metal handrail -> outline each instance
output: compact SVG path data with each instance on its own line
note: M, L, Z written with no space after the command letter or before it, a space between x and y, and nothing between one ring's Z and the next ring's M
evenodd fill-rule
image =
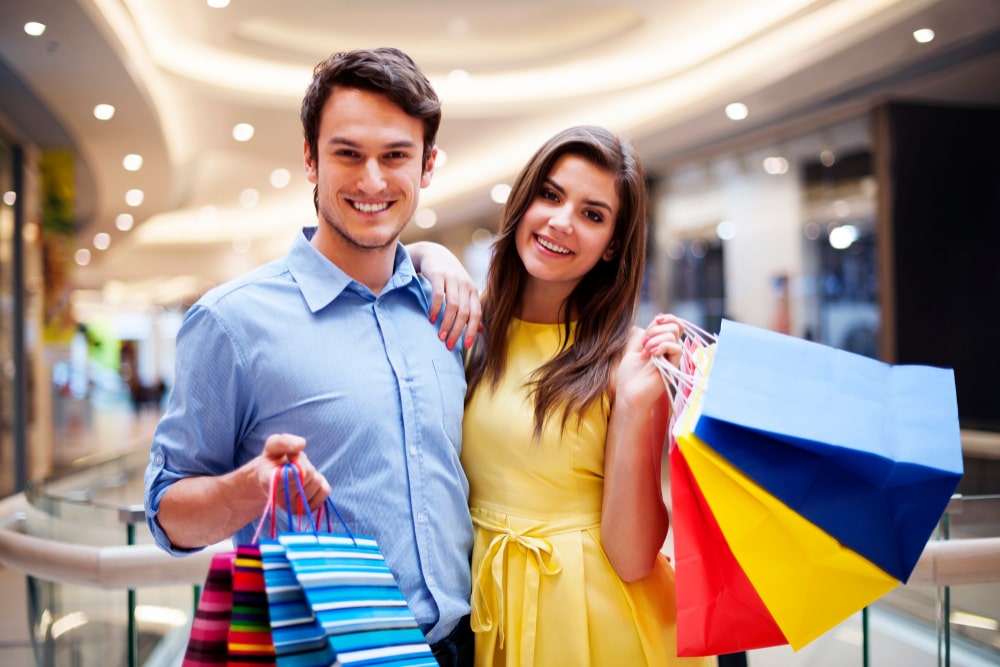
M0 501L0 563L10 568L31 576L48 581L108 589L124 589L177 584L203 584L213 554L232 547L228 540L184 557L174 557L153 544L96 546L75 544L28 534L26 530L27 501L22 493Z
M213 554L232 547L229 541L221 542L200 552L178 558L168 554L155 545L114 546L95 546L74 544L30 535L25 531L27 502L22 493L0 501L0 563L29 575L49 581L109 589L123 589L176 584L198 584L204 581ZM1000 537L990 537L928 542L906 585L946 586L994 582L1000 581Z

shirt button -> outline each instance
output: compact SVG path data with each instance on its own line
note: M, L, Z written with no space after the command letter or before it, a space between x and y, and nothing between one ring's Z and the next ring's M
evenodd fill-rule
M408 450L410 455L412 456L416 456L417 454L417 450L416 446L412 445L410 445Z
M425 514L421 512L422 513L418 513L417 518L418 522L423 523L427 522L427 518Z
M434 576L432 575L426 575L426 580L428 584L434 584L436 580Z
M164 461L163 456L163 455L158 453L154 456L154 460L156 465L162 465Z

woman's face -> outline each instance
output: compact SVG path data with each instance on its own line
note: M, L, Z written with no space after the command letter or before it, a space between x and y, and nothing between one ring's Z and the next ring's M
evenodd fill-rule
M612 246L619 205L613 174L576 155L567 154L558 159L519 222L515 236L517 250L529 276L529 281L557 288L567 296L597 262L611 260L615 250Z

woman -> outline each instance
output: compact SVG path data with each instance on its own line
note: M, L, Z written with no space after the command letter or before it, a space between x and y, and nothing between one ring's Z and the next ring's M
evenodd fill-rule
M644 330L633 327L644 269L647 191L644 170L632 146L601 127L577 127L561 132L544 144L519 174L504 208L481 302L485 335L476 338L467 359L468 388L461 459L470 483L470 506L474 524L472 625L476 638L476 665L640 665L713 664L712 660L676 658L673 568L660 552L670 523L661 488L661 462L669 415L664 383L649 357L664 354L677 363L681 328L672 316L660 315Z

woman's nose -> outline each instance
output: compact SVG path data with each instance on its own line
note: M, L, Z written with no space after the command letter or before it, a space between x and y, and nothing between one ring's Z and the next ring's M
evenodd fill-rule
M568 233L572 228L572 223L571 210L567 207L560 207L552 213L549 219L549 225L554 228L564 233Z

